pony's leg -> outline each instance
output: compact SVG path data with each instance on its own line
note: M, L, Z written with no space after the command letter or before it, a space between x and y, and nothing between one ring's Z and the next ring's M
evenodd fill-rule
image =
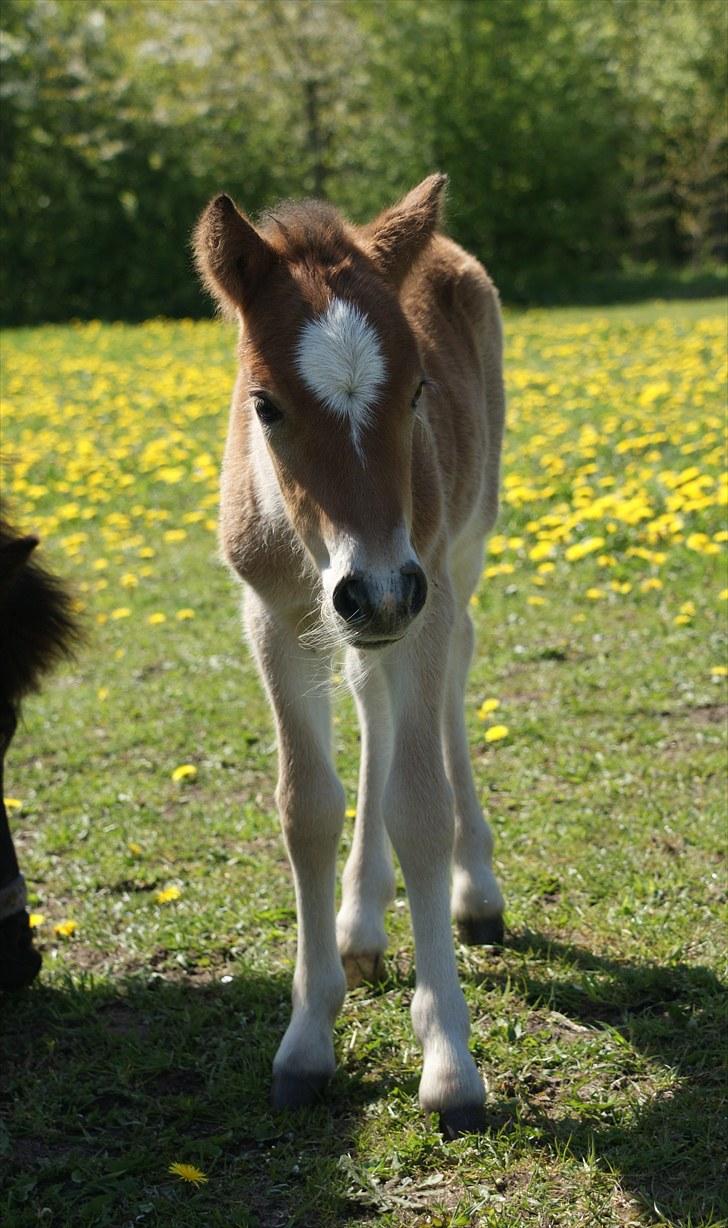
M443 726L446 767L455 798L455 835L453 857L452 912L462 941L474 945L502 944L503 940L503 898L492 869L493 837L480 806L473 778L464 713L464 691L474 643L473 625L468 612L463 610L455 626L450 648L450 660Z
M274 1060L272 1099L275 1108L294 1107L312 1102L335 1071L332 1027L345 995L345 978L335 939L335 880L337 847L344 817L345 794L332 766L327 669L328 661L322 654L301 648L293 627L286 624L250 591L246 601L246 622L249 638L274 710L278 733L279 775L276 798L294 879L298 919L298 945L292 992L293 1014Z
M449 1137L483 1126L484 1087L468 1048L469 1024L467 1006L458 981L450 914L450 870L454 833L452 792L445 771L441 729L453 604L445 579L429 587L433 595L425 613L426 623L388 654L383 663L390 691L394 722L394 742L392 764L384 795L384 812L392 842L401 863L409 898L415 940L417 985L411 1008L414 1028L423 1049L423 1071L418 1094L424 1110L439 1112L442 1131Z
M42 963L42 956L34 949L26 904L25 882L19 868L3 797L4 756L15 731L16 717L12 704L0 702L0 990L13 990L22 988L31 983L38 973Z
M362 654L350 649L347 655L347 677L355 698L361 730L361 756L356 820L351 850L343 873L341 906L337 918L337 941L350 989L364 981L374 982L384 977L383 955L387 944L383 921L384 912L394 895L395 883L390 844L383 819L382 798L391 759L391 716L389 694L380 665L362 659Z

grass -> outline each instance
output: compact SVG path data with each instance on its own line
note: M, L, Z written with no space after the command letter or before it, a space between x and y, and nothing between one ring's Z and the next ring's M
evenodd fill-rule
M292 886L272 807L276 760L271 720L239 631L238 593L215 558L216 475L233 372L233 338L221 325L153 322L141 327L86 325L12 331L4 336L4 441L17 520L42 534L49 561L75 582L90 638L75 667L62 671L30 702L7 763L13 823L46 963L38 984L2 1001L1 1221L5 1227L120 1228L130 1224L249 1228L550 1226L718 1225L727 1223L725 1053L725 562L719 479L725 323L712 302L624 309L540 311L508 316L510 424L502 516L473 610L480 644L467 695L476 779L496 833L498 870L507 897L508 945L502 953L459 947L458 957L473 1024L472 1048L489 1081L489 1131L446 1146L416 1105L419 1059L407 1013L414 986L412 943L402 885L390 917L389 980L349 995L335 1032L340 1068L326 1102L310 1112L276 1117L267 1104L270 1063L286 1022L296 937ZM351 703L341 696L336 717L338 760L351 805L355 797L357 738ZM168 1172L171 1163L195 1164L209 1179L197 1187ZM484 731L498 722L508 737L488 744ZM172 772L187 763L197 771L176 782Z

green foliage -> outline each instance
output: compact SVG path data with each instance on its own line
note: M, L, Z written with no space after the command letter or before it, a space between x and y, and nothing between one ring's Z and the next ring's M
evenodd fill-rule
M452 176L450 230L488 264L507 298L557 301L582 296L593 273L614 275L623 259L701 266L726 256L724 213L726 8L720 0L480 0L398 0L386 5L369 0L209 0L150 5L125 0L5 0L1 44L3 121L0 265L0 319L11 324L92 315L136 320L152 314L200 314L205 308L189 264L188 236L197 212L211 193L225 187L252 213L285 196L324 195L362 221L437 166Z

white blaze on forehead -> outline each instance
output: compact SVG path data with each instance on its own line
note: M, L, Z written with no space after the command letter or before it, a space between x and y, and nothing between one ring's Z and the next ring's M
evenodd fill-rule
M358 450L360 432L367 425L372 404L385 378L385 362L375 329L357 306L334 297L323 316L305 324L298 342L296 357L297 369L306 386L334 413L350 420L354 443Z

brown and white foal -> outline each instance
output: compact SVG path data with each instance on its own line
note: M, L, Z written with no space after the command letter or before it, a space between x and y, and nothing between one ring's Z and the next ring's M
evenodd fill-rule
M448 1136L482 1125L484 1087L468 1048L469 1018L457 974L450 915L467 943L501 941L503 900L491 868L492 842L471 775L463 707L464 687L474 641L467 604L481 573L484 538L496 519L504 408L501 324L496 292L480 264L437 231L444 176L434 174L364 229L353 227L329 206L314 202L287 205L267 215L256 230L225 194L211 201L196 227L196 257L204 282L221 305L240 316L239 367L222 473L221 538L225 559L246 584L244 623L276 717L279 752L278 806L294 875L299 925L292 1017L273 1064L273 1104L282 1108L312 1102L336 1069L331 1027L349 985L379 976L387 940L382 916L395 891L390 841L403 869L415 932L417 984L411 1017L425 1056L419 1096L424 1110L437 1112ZM332 762L329 698L321 679L341 645L360 720L362 752L354 843L344 871L342 905L335 917L335 870L346 799Z

